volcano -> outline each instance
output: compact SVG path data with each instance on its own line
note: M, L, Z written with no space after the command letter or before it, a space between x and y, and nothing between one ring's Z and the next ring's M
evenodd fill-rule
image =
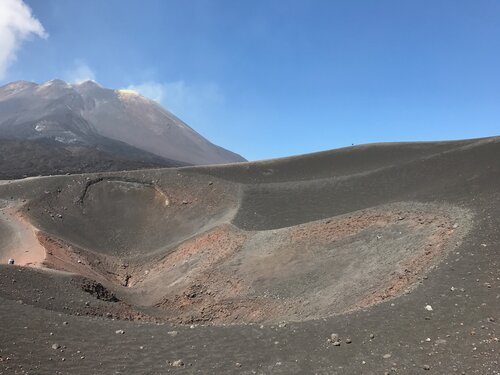
M244 161L242 157L211 143L174 115L162 107L158 103L130 90L114 90L105 88L92 80L77 84L69 84L61 80L52 80L41 84L24 81L17 81L0 87L0 150L2 154L0 161L0 179L16 178L41 174L77 173L95 171L123 170L205 164L217 164Z

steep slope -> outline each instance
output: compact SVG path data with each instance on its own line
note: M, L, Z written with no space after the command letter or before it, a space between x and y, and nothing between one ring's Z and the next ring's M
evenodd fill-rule
M81 113L83 118L92 123L98 133L105 136L122 141L166 158L177 160L190 164L217 164L246 161L241 156L212 144L174 115L164 109L157 103L133 91L127 90L106 90L93 82L88 81L74 87L84 100L85 104Z
M26 160L29 155L28 145L32 142L37 141L32 147L40 146L40 140L53 140L52 146L48 146L44 158L50 158L50 154L59 155L63 149L71 154L76 145L80 151L78 156L83 162L75 169L71 160L68 164L70 168L58 167L57 169L76 171L82 170L87 171L129 169L144 167L177 166L192 164L205 164L226 163L245 160L239 156L212 144L176 117L151 100L132 92L106 89L91 81L76 85L72 85L60 80L52 80L40 85L31 82L19 81L0 87L0 136L3 140L3 155L26 144L27 149L21 152L20 159ZM23 174L32 175L46 171L34 166L33 171L23 170ZM93 168L85 168L95 151ZM39 154L33 154L32 159L35 165ZM102 163L98 161L99 152L103 154ZM62 164L62 160L56 159L54 164ZM117 165L112 165L115 158Z

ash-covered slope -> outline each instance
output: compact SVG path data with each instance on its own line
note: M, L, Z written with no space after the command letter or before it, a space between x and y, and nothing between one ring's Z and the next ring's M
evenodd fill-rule
M161 373L176 361L185 373L204 373L327 374L434 373L498 374L498 341L500 313L500 189L500 137L451 142L372 144L295 157L229 166L205 166L36 178L0 184L0 328L1 356L11 358L0 362L0 372L20 368L45 373L85 374L91 372ZM6 265L8 258L16 258L17 266ZM164 326L136 321L161 321Z
M178 166L191 164L211 164L235 162L245 160L238 155L212 144L176 117L151 100L131 91L106 89L92 81L72 85L60 80L52 80L40 85L31 82L19 81L0 87L0 136L3 140L2 145L2 154L10 153L14 149L19 150L24 143L27 149L20 153L20 160L29 159L29 149L40 145L40 140L51 140L55 142L45 142L46 151L42 157L37 153L32 154L33 171L23 167L23 173L31 175L42 172L37 166L37 159L50 159L50 154L54 153L54 159L48 164L64 164L65 159L60 159L60 155L66 150L68 165L72 166L72 156L82 161L78 168L59 166L52 173L57 173L58 169L76 171L117 170L116 166L104 167L109 160L116 159L117 165L126 169L128 161L130 169L139 167ZM1 171L7 166L5 161L0 161ZM85 164L92 164L94 168L85 168ZM104 154L103 158L95 158L100 154ZM15 168L15 163L9 165Z

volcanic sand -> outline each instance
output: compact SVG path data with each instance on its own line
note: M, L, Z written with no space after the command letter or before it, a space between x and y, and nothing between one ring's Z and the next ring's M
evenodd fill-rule
M16 209L16 205L5 204L5 207L0 202L0 238L2 238L2 243L0 247L0 261L3 265L11 258L15 259L16 264L24 266L40 266L45 259L45 249L39 242L37 238L37 229L32 226Z
M93 335L96 342L107 342L95 329L103 330L110 320L150 321L146 325L125 327L135 333L124 341L164 335L155 324L168 324L170 328L207 345L216 341L219 351L193 357L185 338L162 344L170 348L170 358L191 358L192 368L185 364L179 369L191 372L232 373L377 373L357 368L374 355L378 358L371 368L420 371L424 360L447 374L450 368L441 366L452 358L446 342L454 331L474 328L479 320L487 329L481 337L480 358L465 355L469 339L455 342L454 348L464 359L452 365L457 369L474 369L475 374L492 367L499 354L494 347L495 308L499 301L487 292L496 290L498 277L495 211L498 207L499 145L498 137L471 141L369 145L292 158L235 165L52 177L9 182L0 187L3 202L0 214L0 253L3 262L11 256L21 265L34 265L38 268L1 267L0 296L5 303L2 312L17 311L21 325L23 314L57 322L59 314ZM404 343L411 337L419 335L437 333L440 344L434 348L435 361ZM447 296L444 291L455 290L469 278L484 281L484 290ZM348 334L356 344L333 352L326 340L331 330L340 332L344 343ZM111 349L98 355L107 370L120 368L107 360L121 357ZM153 373L173 369L164 359L147 367ZM367 328L381 336L378 349L370 349ZM126 360L123 370L143 374L145 368ZM69 328L59 339L72 342L82 335ZM423 308L429 303L443 307L441 318ZM27 360L36 371L55 368L40 358L37 365ZM190 333L182 328L184 324L206 325L205 330ZM72 360L68 372L77 373L85 369ZM382 351L392 351L393 362L385 365ZM7 326L3 334L8 343L16 334ZM8 344L1 352L21 353ZM90 323L80 315L100 317ZM390 322L383 318L397 310ZM406 351L396 348L399 339ZM460 297L465 298L467 305L459 305ZM157 359L157 350L147 355ZM7 301L22 301L13 305Z

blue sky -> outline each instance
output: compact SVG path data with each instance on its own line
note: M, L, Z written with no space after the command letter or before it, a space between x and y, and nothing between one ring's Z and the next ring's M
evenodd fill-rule
M251 160L270 158L310 152L369 142L435 140L500 135L500 1L408 0L309 1L279 0L192 0L188 1L150 0L24 0L31 10L31 31L16 37L15 59L5 60L0 83L21 79L41 82L57 77L72 81L91 78L110 88L135 88L159 101L211 141L241 154ZM0 43L5 43L2 36L2 20L0 15ZM18 2L22 0L1 0L0 2Z

